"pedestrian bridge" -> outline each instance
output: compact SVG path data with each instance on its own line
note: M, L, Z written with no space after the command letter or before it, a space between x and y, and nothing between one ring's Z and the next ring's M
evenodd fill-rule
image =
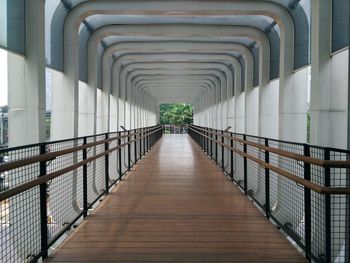
M87 219L49 259L48 262L111 262L139 261L154 262L201 262L205 261L218 262L264 262L267 258L269 262L305 262L304 258L244 195L224 176L220 168L204 154L190 137L185 135L169 135L163 137L103 202L101 206Z
M128 262L137 261L199 262L205 261L350 263L350 95L349 44L350 0L58 0L0 0L0 263L65 262ZM166 122L161 116L162 106L169 103L190 104L189 117L170 118ZM186 134L168 135L168 131Z
M60 141L56 141L1 150L11 161L0 166L0 171L10 177L8 188L0 192L2 229L1 234L1 248L2 262L15 262L36 261L41 258L48 262L244 262L305 262L311 260L322 262L346 262L348 254L349 214L347 208L350 189L346 173L349 168L348 151L326 148L228 132L204 127L189 125L187 134L163 134L164 127L158 126Z

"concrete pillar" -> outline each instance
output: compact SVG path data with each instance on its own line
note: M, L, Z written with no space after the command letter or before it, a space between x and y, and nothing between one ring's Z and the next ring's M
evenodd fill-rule
M331 14L329 10L331 10L331 0L324 0L322 1L312 1L312 38L311 61L311 101L310 105L311 123L311 143L324 146L345 148L347 144L347 103L347 92L348 82L347 76L348 59L345 54L338 54L331 57L330 53L331 47Z
M347 71L348 77L348 91L347 110L348 110L347 113L347 149L350 150L350 64L350 53L348 50L348 73ZM350 23L350 15L349 17L349 25ZM349 39L350 37L350 31L349 33ZM350 9L350 5L349 4L349 9ZM349 11L350 14L350 10Z
M46 106L45 77L45 41L44 34L45 0L28 0L26 6L26 53L25 57L8 52L8 69L9 123L9 147L41 142L45 141L45 110ZM9 200L11 235L12 244L18 257L16 260L25 262L33 253L33 247L40 247L40 208L39 187L25 192ZM9 177L13 180L9 180L10 188L15 181L16 186L25 179L22 178L36 178L38 174L30 174L24 170L21 172L10 172ZM39 146L34 149L25 151L20 158L30 157L39 154ZM32 167L33 171L38 171L40 167ZM10 161L15 161L10 154ZM28 246L29 239L33 246Z
M8 67L9 125L9 146L15 146L40 142L45 141L45 110L46 106L45 75L45 51L44 28L44 8L45 0L39 0L37 1L31 0L27 2L26 23L27 28L26 51L26 56L24 57L8 52Z
M348 51L335 55L331 57L331 17L331 0L323 0L321 1L312 1L312 23L311 73L311 103L310 107L311 129L311 144L334 147L338 147L345 148L347 144L347 116L348 78L347 74L348 70ZM344 249L344 233L335 233L334 231L332 245L333 257L336 257L339 251ZM346 222L345 214L342 216L336 215L332 217L332 222ZM326 252L317 247L312 247L314 255L320 254ZM335 196L334 204L340 204L346 200L336 197ZM312 233L312 240L317 239L320 234ZM322 207L318 207L317 214L323 214ZM323 227L316 230L321 232L326 230ZM312 218L317 219L317 215L312 213ZM324 199L320 196L318 203ZM324 223L317 222L318 225L324 225Z
M117 102L118 104L118 100L114 94L111 94L110 97L110 121L109 119L110 125L110 131L112 132L117 131L118 127L118 120L117 115L118 107Z
M328 138L330 130L329 123L329 101L331 81L330 61L331 25L330 9L331 5L331 0L325 0L321 1L313 1L312 6L312 31L311 68L311 101L310 105L311 123L311 144L328 145L330 140Z

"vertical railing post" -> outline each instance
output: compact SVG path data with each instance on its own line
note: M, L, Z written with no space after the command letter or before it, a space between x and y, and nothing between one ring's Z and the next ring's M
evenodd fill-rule
M205 151L205 147L204 142L205 139L203 130L201 130L201 138L202 150Z
M162 133L161 134L161 130L159 130L152 135L153 136L152 141L152 148L153 146L160 137Z
M134 130L134 165L136 164L137 160L137 130Z
M209 154L209 141L208 137L209 135L208 128L206 128L206 134L205 132L206 136L206 154Z
M146 150L147 148L146 152L148 152L150 147L150 136L149 131L147 131L146 142Z
M157 131L156 133L154 133L152 141L152 148L153 146L156 142L161 136L162 132L161 134L161 130Z
M153 147L154 143L154 139L156 135L158 132L159 131L155 132L153 130L151 135L150 133L149 140L149 148L151 149Z
M218 163L218 144L217 140L218 142L218 137L217 130L215 130L215 161L217 165Z
M159 131L157 131L153 133L150 135L150 148L152 148L154 144L155 140L156 137Z
M105 188L106 186L105 194L107 195L109 191L109 156L108 152L105 156ZM108 151L109 149L109 142L105 142L105 151ZM105 135L105 140L108 140L109 136L109 135L107 132Z
M265 167L265 216L268 218L270 218L270 171L269 169ZM265 150L265 163L269 163L270 158L269 153L269 151ZM269 139L265 138L265 146L269 146L268 140Z
M158 130L158 131L153 134L152 137L152 143L151 145L153 146L151 146L152 148L158 139L158 137L160 137L162 133L162 130ZM159 127L157 128L159 129Z
M159 137L160 138L162 135L162 130L157 131L153 136L153 139L152 146L155 144Z
M151 134L149 134L148 139L148 146L149 150L152 148L153 144L153 140L155 133L152 133L155 131L151 131Z
M230 155L230 169L231 169L230 173L231 181L234 181L234 178L233 173L234 175L233 168L234 170L233 163L233 157L234 159L233 150L233 140L231 137L230 142L230 148L231 146ZM230 134L232 138L233 136L232 132L231 134Z
M196 136L197 140L196 138L197 144L200 146L198 147L202 146L200 144L200 134L198 130L198 127L196 127L196 133L195 131Z
M162 136L162 130L158 130L157 132L152 135L153 136L152 141L152 148L153 146L156 142L158 139L159 138Z
M209 128L206 128L206 137L207 135L206 140L206 154L209 155L210 153L210 142L209 138L210 134L209 132Z
M305 243L305 253L306 257L310 262L311 260L311 256L310 258L311 250L311 198L311 191L308 187L304 187L304 212L305 230L304 228L305 234L304 232L305 239L304 237ZM310 163L304 162L304 179L308 181L312 180L311 179L310 171ZM304 156L310 157L310 147L308 144L304 144L303 150L304 152Z
M213 139L212 141L213 137L212 129L210 129L210 158L213 159L213 155L212 157L213 154L213 150L212 152L213 146Z
M150 143L149 144L151 149L153 147L154 143L154 138L157 136L158 132L157 130L156 132L152 133L149 138L150 138Z
M152 148L152 141L154 134L153 132L155 131L153 129L148 136L148 146L147 146L149 150Z
M325 235L326 239L325 248L325 262L331 262L331 236L332 238L331 231L332 231L331 224L331 198L330 194L325 194L325 210L324 208L325 214ZM330 187L330 168L326 166L324 176L325 176L324 181L325 188L326 187ZM325 148L324 153L324 159L326 160L330 160L330 150L329 148Z
M42 257L43 259L47 258L48 254L48 236L47 217L47 182L40 184L40 211L41 233L41 247ZM40 164L40 177L45 176L47 172L47 170L46 161L41 161ZM42 155L46 153L46 144L44 143L40 145L40 155Z
M196 137L197 144L199 145L200 143L200 135L198 131L197 126L195 132L196 133L194 133Z
M247 183L247 159L244 155L244 193L247 194L247 188L248 190ZM244 153L247 153L247 146L244 142L243 147ZM243 135L243 140L246 141L246 135Z
M201 130L202 144L202 149L204 153L205 151L205 131ZM204 127L203 127L200 129L204 129Z
M199 146L200 144L200 135L196 126L195 137L196 135L196 141Z
M84 164L83 167L83 216L84 218L87 217L88 210L88 206L87 189L87 164ZM82 153L83 157L83 161L87 159L87 150L88 149L84 148ZM85 136L83 139L83 145L86 145L87 143L87 139Z
M141 159L142 155L142 128L139 129L139 134L138 132L139 140L138 138L139 142L139 159Z
M205 144L207 144L207 140L205 136L207 135L207 128L203 128L204 130L203 132L202 130L203 136L203 151L206 152L207 145Z
M224 131L222 131L221 134L221 144L222 142L221 149L222 165L222 167L221 167L224 172L225 172L225 168L224 157Z
M147 152L146 145L146 137L148 133L148 128L145 130L143 130L143 155Z
M128 148L127 146L128 150L128 170L132 169L131 168L131 146L130 142L131 140L130 135L130 131L129 129L127 133L128 137L127 141L128 143Z
M119 145L118 151L118 155L119 171L119 180L121 180L123 175L122 168L122 155L121 142L121 138L118 138L118 147ZM120 131L119 136L120 137L122 133Z

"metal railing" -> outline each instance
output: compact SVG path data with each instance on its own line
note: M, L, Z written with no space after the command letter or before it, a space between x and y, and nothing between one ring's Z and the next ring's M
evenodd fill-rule
M164 129L164 134L187 134L188 125L177 125L171 124L169 125L163 125Z
M267 217L275 223L303 250L307 259L317 262L350 262L349 250L350 244L350 151L309 145L235 133L198 126L189 125L189 134L203 150L213 159L238 187L256 203L264 212Z
M156 142L162 135L163 131L162 126L153 126L133 130L114 132L65 140L42 143L0 150L0 156L7 161L0 165L0 171L2 187L0 191L0 262L34 262L41 258L47 257L50 247L89 214L90 209L104 196L108 194L110 188L117 184L132 167Z

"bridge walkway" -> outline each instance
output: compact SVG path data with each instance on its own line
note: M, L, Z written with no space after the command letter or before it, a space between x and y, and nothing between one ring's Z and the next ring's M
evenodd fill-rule
M305 262L304 258L275 227L264 216L228 178L223 176L222 172L199 148L188 135L165 135L112 192L103 202L45 262L257 262Z

